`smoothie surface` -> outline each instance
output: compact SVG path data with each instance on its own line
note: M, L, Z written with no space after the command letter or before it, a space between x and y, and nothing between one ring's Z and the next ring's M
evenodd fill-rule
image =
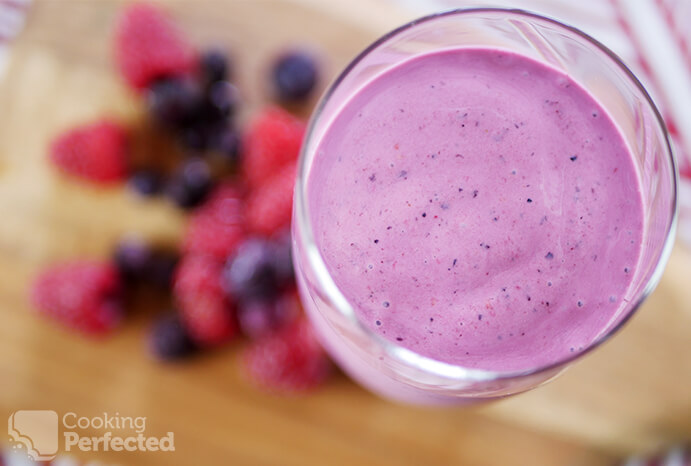
M382 337L428 357L468 367L503 371L535 368L559 360L588 346L620 313L640 255L644 215L638 177L632 156L612 119L586 90L560 71L521 55L497 49L464 48L419 55L379 75L353 95L331 122L318 146L308 179L309 211L316 241L334 281L353 306L360 320Z

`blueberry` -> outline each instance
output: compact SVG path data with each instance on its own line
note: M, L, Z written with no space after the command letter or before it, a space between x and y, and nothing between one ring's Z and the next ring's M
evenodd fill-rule
M147 267L147 272L146 281L155 286L165 290L170 289L172 283L172 279L180 257L175 253L171 251L157 250L152 254Z
M130 283L141 280L146 275L148 266L153 253L148 243L141 239L134 237L130 237L122 240L116 247L113 256L113 260L120 273L124 281Z
M129 187L137 193L143 196L152 196L157 194L160 192L163 182L163 178L160 173L153 170L144 169L135 172L129 179Z
M240 156L240 139L237 132L232 127L227 127L218 132L215 139L214 144L215 149L220 153L223 158L228 164L233 166L238 164Z
M177 313L162 316L156 320L149 332L149 346L150 350L155 357L161 360L167 361L179 359L190 355L194 353L196 348L187 333Z
M169 288L171 283L173 274L179 258L173 251L153 247L145 241L137 237L124 238L116 247L113 256L113 260L121 275L126 282L132 283L136 281L156 286L165 289Z
M208 139L221 128L225 127L234 113L238 103L239 98L237 89L233 85L226 81L220 81L210 85L205 91L191 115L192 117L185 128L193 128L201 134L205 135Z
M292 243L290 231L285 231L277 235L277 236L273 241L273 249L274 267L278 283L282 286L288 285L293 282L295 277L292 258Z
M148 108L154 119L163 126L173 130L176 130L189 124L194 118L199 105L201 94L199 88L194 83L189 80L181 78L170 78L157 81L150 87L147 98Z
M202 152L206 150L209 144L208 132L203 124L195 124L181 129L179 135L180 141L185 148L191 149L196 152Z
M224 268L222 279L223 286L231 296L242 301L249 301L259 299L269 299L277 294L279 287L279 282L275 266L274 247L272 243L263 239L253 238L242 243L234 256L229 259Z
M302 52L293 52L280 56L273 66L272 75L273 83L277 95L281 100L292 101L298 101L304 99L309 96L316 84L318 76L316 63L312 57Z
M285 296L276 300L266 299L253 300L240 305L237 310L237 316L239 328L245 336L251 339L258 339L278 330L296 318L299 313L299 305L292 296Z
M225 80L230 74L229 64L226 55L220 50L214 48L203 53L200 58L200 70L202 79L205 84L209 85L216 82Z
M191 208L200 204L206 197L210 191L213 185L211 174L209 167L203 160L195 158L188 160L169 182L166 188L166 195L178 206L182 208Z
M220 81L211 85L207 91L206 100L207 107L205 117L212 122L218 119L226 119L232 115L237 105L239 98L237 88L227 81Z

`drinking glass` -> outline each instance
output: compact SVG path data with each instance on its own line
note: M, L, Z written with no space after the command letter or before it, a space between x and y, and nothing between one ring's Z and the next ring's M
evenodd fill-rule
M676 223L677 172L665 125L651 98L638 80L617 56L597 41L571 26L526 11L484 8L455 10L432 15L411 22L387 34L372 44L349 64L324 95L311 119L300 157L295 196L292 228L294 263L303 304L325 348L344 371L361 384L381 396L403 402L421 404L463 404L504 397L533 388L555 377L569 365L605 342L623 326L657 285L671 251ZM333 119L345 103L364 85L385 71L419 54L459 47L485 47L500 48L527 56L561 70L589 91L607 111L618 126L633 155L642 191L645 217L641 253L632 282L616 316L594 341L581 351L550 364L519 371L498 371L474 369L430 359L380 337L358 320L351 301L341 292L329 273L312 231L307 183L319 144Z

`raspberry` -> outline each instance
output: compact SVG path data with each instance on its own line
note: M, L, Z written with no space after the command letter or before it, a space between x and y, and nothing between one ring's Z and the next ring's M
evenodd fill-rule
M252 192L247 201L247 220L250 231L262 235L271 235L290 225L292 210L292 203L295 180L295 166L292 164L285 167Z
M43 271L35 281L32 291L32 301L40 313L49 316L66 325L82 332L95 335L104 334L114 329L122 319L122 309L120 299L121 286L118 271L114 266L107 262L75 261L52 266Z
M109 120L103 120L98 122L81 126L66 132L56 138L53 142L50 154L51 161L64 171L72 175L98 183L107 183L123 179L127 171L128 147L128 135L126 129L117 123Z
M317 342L309 323L305 319L301 319L277 332L252 343L246 349L244 355L244 368L250 380L257 385L266 389L282 392L292 392L305 390L313 388L325 381L330 372L330 363L326 355Z
M210 254L222 261L234 252L245 234L243 208L239 190L231 184L223 184L213 191L207 201L194 212L190 219L183 241L183 251L190 253Z
M218 345L227 341L236 333L236 327L233 316L233 306L221 287L220 280L222 264L213 257L204 255L186 255L182 260L176 272L174 283L174 294L180 307L182 320L191 338L200 346L209 347Z
M115 39L115 56L117 65L121 74L127 83L135 90L141 90L149 86L157 79L188 74L195 70L196 62L196 54L192 47L169 18L159 9L151 5L143 3L137 3L127 7L123 13L116 28Z
M262 112L251 124L245 140L243 159L243 170L247 181L252 188L261 184L285 165L297 160L304 135L305 127L304 123L278 107L269 107Z

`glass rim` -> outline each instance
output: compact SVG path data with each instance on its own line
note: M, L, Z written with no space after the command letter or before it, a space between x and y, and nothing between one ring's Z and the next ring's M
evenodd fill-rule
M520 9L519 8L459 8L438 12L415 19L400 26L381 36L362 51L348 64L323 94L310 119L299 157L294 200L295 206L295 221L299 223L306 259L314 267L316 280L328 300L338 312L378 345L390 357L419 371L452 381L463 382L483 382L526 377L556 371L576 361L607 341L625 325L659 283L673 248L678 214L678 171L666 125L656 105L643 85L620 57L599 41L577 28L548 17ZM572 33L605 54L624 74L641 94L651 110L664 137L665 150L672 171L671 190L672 198L670 220L666 227L666 237L654 270L640 295L617 324L594 340L583 350L549 363L523 370L497 371L465 367L428 357L385 339L374 332L357 317L350 303L333 280L314 238L307 202L307 143L313 137L317 121L335 91L361 61L389 40L418 25L453 15L497 14L527 18L542 21Z

